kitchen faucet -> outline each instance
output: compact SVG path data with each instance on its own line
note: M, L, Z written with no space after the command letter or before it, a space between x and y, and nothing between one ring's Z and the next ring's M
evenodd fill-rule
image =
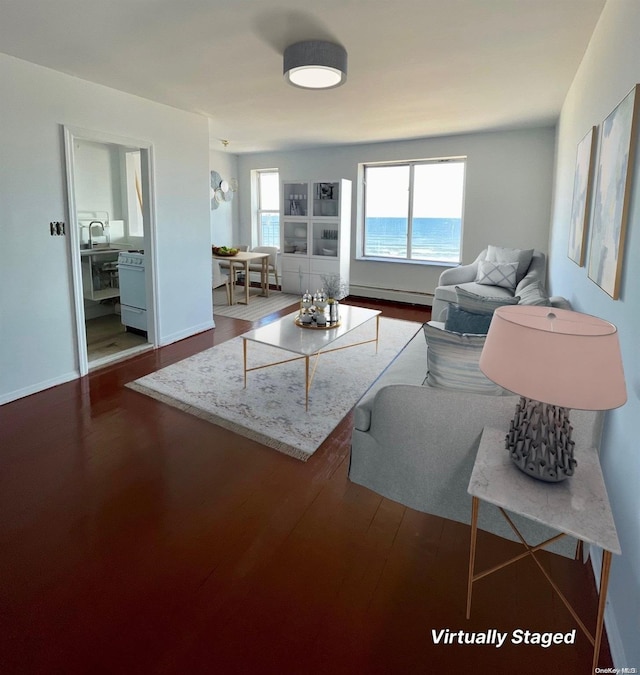
M108 246L110 242L109 240L109 236L108 232L105 232L105 226L103 222L99 220L94 220L89 222L88 229L89 227L89 248L92 249L93 247L93 241L92 236L93 238L92 230L94 225L99 225L102 232L102 235L106 237L106 242Z

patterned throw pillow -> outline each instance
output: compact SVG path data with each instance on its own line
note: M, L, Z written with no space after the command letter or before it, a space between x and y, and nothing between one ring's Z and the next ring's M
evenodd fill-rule
M500 247L489 245L487 249L486 260L495 263L511 263L516 262L518 265L516 277L517 284L526 274L530 266L534 251L534 249L529 249L525 250Z
M488 261L479 261L476 280L477 284L496 286L505 288L513 292L516 285L516 278L518 263L496 263Z
M475 334L486 335L488 331L492 318L492 314L468 312L455 304L449 304L448 311L445 322L445 330L458 333Z
M463 310L479 314L493 314L496 308L505 305L511 305L518 304L520 300L520 296L510 297L487 297L479 295L456 286L455 288L456 292L457 303Z
M486 335L473 335L456 333L441 329L426 323L423 328L428 347L427 352L428 369L425 384L429 386L468 392L492 395L502 395L506 393L503 388L489 380L479 369L479 360L486 339Z

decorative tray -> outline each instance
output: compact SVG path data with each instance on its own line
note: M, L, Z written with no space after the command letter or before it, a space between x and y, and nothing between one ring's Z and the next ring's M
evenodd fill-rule
M341 325L341 321L340 318L337 322L331 323L327 322L326 325L318 325L314 322L307 324L303 324L300 320L298 315L295 319L295 324L301 328L317 330L323 330L335 328Z

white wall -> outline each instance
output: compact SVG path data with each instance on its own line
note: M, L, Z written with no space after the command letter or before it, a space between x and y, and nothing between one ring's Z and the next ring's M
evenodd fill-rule
M108 145L81 140L76 140L74 149L76 206L78 211L104 211L108 213L110 220L122 219L122 203L120 169L120 160L117 147Z
M211 243L220 246L231 246L243 243L235 239L239 234L238 215L239 211L238 198L237 192L232 201L220 203L216 209L212 209L210 213L211 233ZM216 171L225 180L238 179L238 163L237 156L225 151L210 150L209 154L211 171Z
M610 581L607 626L617 667L640 667L640 498L640 454L638 442L638 420L640 416L640 353L638 349L640 330L640 287L638 280L640 261L640 152L636 154L633 189L626 241L624 267L620 300L614 301L587 278L586 267L580 268L567 257L569 226L577 144L593 124L600 128L603 120L640 79L640 4L634 0L609 0L563 106L559 125L552 229L550 243L550 281L553 292L570 298L576 309L607 319L618 326L628 390L628 402L624 407L608 413L601 453L603 469L621 544L622 556L614 556ZM596 554L594 568L599 569L600 556Z
M278 167L282 178L322 179L347 178L353 182L351 286L428 293L432 295L443 267L434 265L417 265L356 260L356 226L359 210L357 175L358 163L467 155L466 191L462 256L464 262L470 262L488 243L547 251L551 203L551 180L554 157L555 131L552 127L528 130L482 133L407 141L336 147L292 152L241 155L238 160L240 180L240 236L249 243L251 213L249 173L253 169ZM413 301L430 303L431 298L421 299L416 296ZM385 297L385 293L372 291L373 297Z
M2 94L2 121L0 125L0 359L0 404L78 376L69 237L50 237L49 221L67 221L62 124L152 142L155 160L159 325L158 340L162 345L211 327L209 188L208 125L205 118L151 102L0 54L0 90Z

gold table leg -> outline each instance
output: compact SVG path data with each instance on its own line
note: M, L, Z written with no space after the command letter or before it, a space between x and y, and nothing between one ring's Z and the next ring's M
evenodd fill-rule
M526 541L504 509L498 507L526 550L521 554L482 572L474 574L476 550L477 524L479 505L479 498L472 496L471 538L467 592L466 618L470 619L472 588L474 582L510 565L525 557L531 557L574 619L593 647L592 673L596 669L602 640L604 615L612 555L610 551L603 549L602 566L600 580L599 599L595 635L592 635L562 592L538 559L535 553L551 543L565 536L564 532L534 546L530 546Z
M242 387L246 389L247 383L247 342L246 338L243 338L243 351L244 373L244 387Z
M479 507L479 499L473 495L472 500L472 511L471 534L471 538L469 564L467 596L466 619L470 618L471 601L472 597L473 578L475 562L477 531L477 522Z
M602 563L598 610L594 644L594 650L592 668L592 672L596 672L596 669L599 655L603 630L603 622L611 561L611 552L603 549Z
M247 340L243 338L244 362L244 386L246 389L247 373L253 371L271 367L298 360L305 359L305 410L308 411L309 401L309 393L319 360L321 354L328 354L332 352L339 351L375 342L376 344L376 353L378 352L379 330L379 315L376 316L376 334L375 338L330 349L319 351L311 355L297 356L287 359L258 366L247 368L247 348L246 344ZM310 359L312 355L315 358L313 369L310 371Z
M308 354L305 358L305 411L308 411L308 403L310 383L309 380L309 358Z

